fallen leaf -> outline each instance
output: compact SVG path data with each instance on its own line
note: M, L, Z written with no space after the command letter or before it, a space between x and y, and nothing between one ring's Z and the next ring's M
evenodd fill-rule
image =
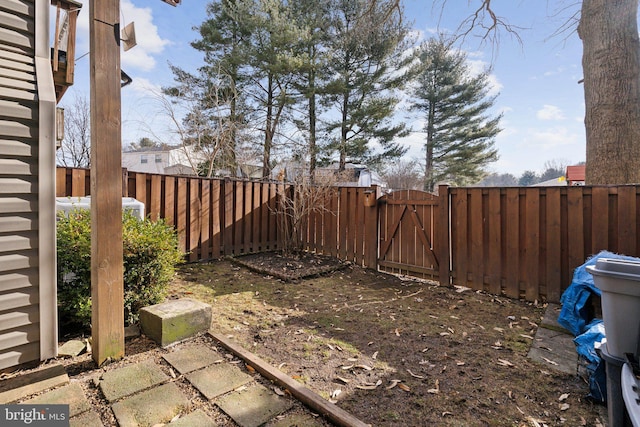
M399 329L397 327L394 332L395 332L395 335L399 337L400 335Z
M373 353L372 358L373 359L375 359L373 360L377 359L378 351L377 351Z
M336 399L342 392L342 390L341 389L337 389L333 391L332 391L331 395L330 395L332 399Z
M402 383L399 383L397 387L406 392L408 392L410 391L410 387Z
M249 364L245 364L247 371L251 373L255 373L255 369L250 365Z
M498 359L498 364L502 366L511 367L515 366L510 362L508 360L502 359Z
M413 373L410 369L407 369L407 371L411 376L419 379L423 379L425 378L424 376Z
M558 400L560 401L564 401L565 400L569 397L569 393L565 393L561 395Z
M344 383L344 384L348 384L350 381L351 380L341 377L337 376L339 377L336 377L336 379Z
M449 416L453 416L454 414L450 412L446 411L444 413L443 411L441 415L442 417Z
M533 339L535 338L529 335L524 334L520 334L521 337L526 338L531 340L535 340Z
M541 358L546 361L546 362L551 364L555 366L559 365L558 364L558 363L552 360L548 359L544 357Z
M401 383L401 380L394 379L392 380L390 385L385 388L388 390L393 389L394 387L400 383Z
M356 365L355 368L358 368L363 369L369 371L373 370L373 368L367 365Z
M461 361L456 361L456 365L459 366L464 366L465 364L465 362Z
M571 406L567 403L564 403L560 405L560 409L561 411L565 411L569 409L570 407Z
M341 369L346 370L348 370L354 367L353 365L343 365L341 368Z
M277 387L273 387L273 391L278 395L280 396L284 396L285 394L285 392L281 389Z

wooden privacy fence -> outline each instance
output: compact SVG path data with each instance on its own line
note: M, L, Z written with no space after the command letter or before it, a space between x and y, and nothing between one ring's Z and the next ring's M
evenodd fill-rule
M631 256L640 256L640 224L638 220L640 186L567 187L459 188L439 187L439 196L417 191L396 192L376 199L376 188L339 187L324 210L312 213L301 228L300 236L306 250L336 257L370 268L439 280L443 285L455 284L514 298L556 302L571 281L573 270L588 258L604 249ZM278 184L273 183L146 174L123 171L123 196L133 197L145 204L146 212L152 219L163 218L178 230L181 249L189 252L189 261L207 260L223 256L278 249L282 247L278 227ZM57 168L57 196L83 196L89 194L89 170Z
M571 282L574 269L584 263L587 258L603 250L634 256L640 255L640 236L638 232L639 186L630 186L487 188L449 188L447 200L450 222L449 250L451 257L450 275L452 283L514 298L524 298L529 301L543 301L558 302L562 293ZM441 282L448 282L448 278L440 278Z

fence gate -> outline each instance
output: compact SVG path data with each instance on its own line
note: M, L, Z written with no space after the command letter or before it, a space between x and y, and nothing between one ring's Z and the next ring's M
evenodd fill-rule
M426 192L411 190L400 190L384 196L380 199L379 208L379 218L380 246L378 264L380 270L393 273L404 274L432 279L436 279L438 275L439 265L434 246L436 236L438 213L438 196Z

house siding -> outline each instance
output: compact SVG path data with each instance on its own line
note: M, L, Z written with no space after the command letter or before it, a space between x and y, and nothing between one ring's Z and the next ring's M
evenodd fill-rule
M3 0L0 4L0 369L55 356L57 347L57 322L55 304L55 178L54 157L55 96L49 58L48 33L49 2L28 0Z

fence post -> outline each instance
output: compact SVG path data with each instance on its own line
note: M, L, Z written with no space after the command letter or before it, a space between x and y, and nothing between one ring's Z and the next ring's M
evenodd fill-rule
M126 168L122 168L122 196L124 197L128 197L128 169Z
M364 203L365 221L365 236L364 261L365 267L377 270L379 238L378 231L378 205L377 201L378 187L375 185L372 186L375 203L365 203L364 195L363 193L363 198L359 198L360 203Z
M449 185L439 185L438 190L439 203L438 204L438 226L436 243L435 247L439 268L439 280L441 285L446 286L450 286L451 282L449 265L450 263L450 227L449 214L450 210Z

